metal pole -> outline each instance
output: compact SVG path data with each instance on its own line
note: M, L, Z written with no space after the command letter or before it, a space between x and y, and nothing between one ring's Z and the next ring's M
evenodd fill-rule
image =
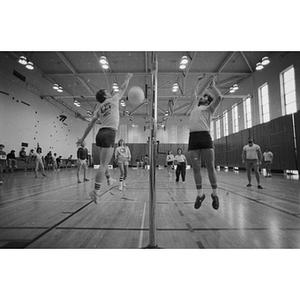
M156 169L156 152L157 143L156 139L157 125L157 74L158 70L157 55L154 51L152 54L152 65L153 63L152 72L152 89L150 113L151 113L150 118L150 124L151 134L149 142L149 162L150 166L149 177L150 188L149 199L149 244L148 248L157 248L156 241L156 224L155 220L156 198L156 190L155 186L156 180L155 181Z

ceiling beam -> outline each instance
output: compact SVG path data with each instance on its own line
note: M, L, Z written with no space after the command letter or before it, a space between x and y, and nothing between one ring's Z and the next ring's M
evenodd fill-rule
M240 52L245 61L251 72L252 74L253 72L253 70L248 60L243 52Z
M79 80L82 84L87 90L90 94L94 95L94 93L93 91L86 82L82 79L78 73L74 68L72 65L67 59L61 52L56 52L56 53L65 64L71 71Z

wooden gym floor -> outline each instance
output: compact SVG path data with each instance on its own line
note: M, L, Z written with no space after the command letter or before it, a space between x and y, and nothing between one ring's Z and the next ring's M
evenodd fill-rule
M112 186L103 183L101 200L97 206L88 198L88 192L92 189L96 170L89 168L88 173L89 182L77 184L76 167L58 172L48 171L46 177L34 178L34 172L17 172L10 174L4 174L4 182L0 187L0 248L63 249L97 248L116 249L135 249L144 248L149 245L149 170L129 168L126 191L118 191L118 182ZM300 248L300 188L299 179L276 174L271 178L260 177L264 190L257 190L256 181L253 173L251 189L246 187L247 181L245 171L238 172L221 170L217 172L220 198L220 207L217 211L212 208L210 195L211 191L208 181L206 169L202 169L206 198L199 210L193 209L196 191L191 170L187 170L186 183L175 183L174 176L168 177L166 169L157 169L156 178L156 196L157 200L156 211L156 243L159 248L173 249L249 249ZM110 170L113 177L118 180L119 170Z

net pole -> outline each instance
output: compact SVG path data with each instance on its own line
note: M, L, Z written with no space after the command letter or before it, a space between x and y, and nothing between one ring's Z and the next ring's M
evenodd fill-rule
M151 134L149 142L149 156L150 162L149 160L150 165L149 176L149 185L150 183L149 189L150 193L149 194L149 244L148 248L157 248L156 241L156 221L155 217L156 203L156 157L157 143L156 139L157 127L157 76L158 70L157 53L153 52L152 55L152 90L150 111L151 115L150 118L150 122Z

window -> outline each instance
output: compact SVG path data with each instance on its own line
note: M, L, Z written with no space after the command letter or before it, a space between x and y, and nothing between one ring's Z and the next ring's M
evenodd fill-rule
M229 133L228 128L228 113L226 110L223 114L223 124L224 132L224 136L228 136Z
M212 121L211 124L211 132L210 132L212 140L214 140L214 121Z
M238 109L237 104L234 104L232 107L232 114L233 124L232 122L233 126L233 133L237 133L239 131L238 116Z
M294 67L292 66L280 74L281 92L282 103L283 113L285 115L297 112L296 96L295 81L295 74Z
M260 112L261 122L264 123L270 121L270 117L269 100L268 85L267 83L260 87L259 88L259 94Z
M244 100L243 105L244 103L244 117L245 125L245 129L252 127L252 121L251 104L251 99L252 98L248 97Z
M220 120L219 118L216 122L216 132L217 138L218 140L221 136L220 121Z

